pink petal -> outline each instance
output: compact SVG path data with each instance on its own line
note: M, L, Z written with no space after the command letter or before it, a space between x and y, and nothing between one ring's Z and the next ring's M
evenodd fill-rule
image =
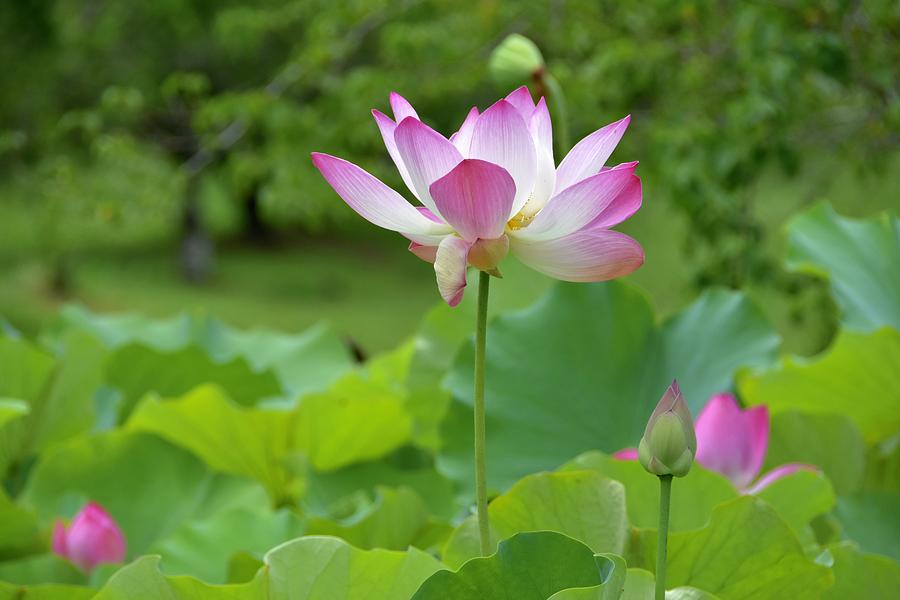
M536 158L533 140L526 124L516 109L508 102L501 100L490 107L480 116L475 124L470 150L469 157L487 161L504 168L513 178L516 188L516 194L509 217L515 215L525 204L533 190L536 171Z
M412 241L409 246L409 251L422 260L429 263L435 264L438 246L423 245Z
M126 545L124 536L116 523L108 513L95 503L89 503L74 519L69 529L67 543L69 558L75 565L85 571L90 571L100 563L115 563L124 561L126 551Z
M431 185L430 192L440 212L450 226L470 243L480 238L491 239L500 237L503 233L515 193L515 185L511 176L499 166L482 160L465 159L443 177Z
M566 189L551 199L547 205L526 228L515 232L515 235L527 240L546 240L558 238L579 230L599 219L610 219L604 215L610 213L618 215L627 214L635 205L640 206L641 190L641 182L632 169L613 169L596 174Z
M780 479L788 476L800 471L820 472L815 466L799 463L789 463L780 466L770 471L765 474L751 486L741 491L745 494L757 494Z
M470 244L461 238L454 236L447 236L438 246L434 266L438 288L441 295L450 307L455 307L461 301L466 285L467 258Z
M67 540L67 530L64 522L59 519L55 521L52 534L52 551L59 556L66 558L68 557Z
M478 120L479 114L477 107L473 107L469 112L466 118L457 132L450 137L450 140L458 150L462 156L467 157L470 149L471 141L476 121Z
M638 177L638 184L637 193L628 195L618 199L612 203L595 218L588 226L591 228L609 228L619 224L626 220L636 213L640 208L642 204L642 187ZM614 167L601 169L601 173L604 172L622 169L633 171L639 165L637 161L627 163L623 163Z
M552 127L549 113L545 99L541 98L537 106L532 113L529 122L529 129L535 145L536 153L536 174L533 192L522 211L530 217L536 214L545 206L552 195L556 180L556 167L553 152Z
M599 172L615 148L627 128L630 121L630 115L623 119L606 126L589 135L576 144L562 161L557 170L557 174L555 191L558 193L586 178Z
M435 222L423 215L396 192L367 172L354 164L336 157L320 153L312 153L312 159L314 164L343 200L359 214L374 224L389 230L405 233L429 236L443 235L451 231L448 226Z
M401 122L395 130L395 139L398 150L409 173L412 182L422 203L436 214L441 215L429 192L430 185L445 175L462 160L462 156L453 144L441 135L417 119L409 117Z
M394 137L394 133L396 128L396 123L379 111L373 109L372 114L378 126L387 150L398 170L405 184L415 197L418 198L417 193L412 183L409 173L397 148Z
M633 239L623 234L612 230L598 229L584 229L564 237L551 240L532 241L513 237L511 241L511 249L521 261L538 271L554 278L566 281L583 282L608 280L630 274L644 263L644 253L640 245Z
M396 92L391 92L389 99L395 122L398 123L402 122L407 117L419 118L416 112L410 103L406 99Z
M505 100L513 106L519 113L525 122L528 123L535 108L535 104L528 87L523 85L506 96Z
M729 394L720 394L712 397L700 413L695 426L698 443L696 459L700 464L725 476L738 488L745 488L757 477L766 455L769 429L769 418L766 406L758 406L746 411L742 410L733 396Z
M612 456L614 459L623 461L638 460L639 456L637 448L626 448L615 452Z

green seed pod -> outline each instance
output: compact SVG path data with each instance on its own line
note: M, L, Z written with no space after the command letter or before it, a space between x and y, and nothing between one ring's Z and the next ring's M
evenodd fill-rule
M511 34L492 52L489 62L489 70L495 82L502 88L510 88L527 82L544 67L544 61L541 53L537 46L529 39L519 34Z
M679 477L686 475L690 470L696 450L697 444L692 418L678 386L677 381L673 381L660 401L649 420L639 446L639 461L648 472L657 475L671 475Z

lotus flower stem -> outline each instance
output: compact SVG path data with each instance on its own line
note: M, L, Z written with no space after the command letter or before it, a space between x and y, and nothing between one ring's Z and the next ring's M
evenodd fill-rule
M489 292L490 274L480 270L477 310L474 385L474 440L476 507L481 556L490 555L490 530L488 516L485 443L486 439L484 386L485 378L485 357L487 312Z
M655 598L657 600L664 600L666 588L667 544L671 490L673 475L659 475L660 487L658 538Z

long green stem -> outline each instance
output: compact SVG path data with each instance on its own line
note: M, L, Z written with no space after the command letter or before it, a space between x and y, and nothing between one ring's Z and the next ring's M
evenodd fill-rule
M672 480L672 475L659 476L660 484L659 520L658 531L658 540L656 574L656 585L655 600L665 600L666 582L667 552L667 541Z
M490 532L488 515L485 442L486 438L484 389L485 375L485 357L487 313L490 278L488 273L481 271L479 281L477 313L474 381L474 440L476 504L481 556L490 555Z

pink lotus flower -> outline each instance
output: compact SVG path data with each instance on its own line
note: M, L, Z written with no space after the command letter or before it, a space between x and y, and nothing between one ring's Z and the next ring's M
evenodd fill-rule
M776 481L799 470L817 470L810 465L791 463L777 467L756 480L764 463L768 446L770 420L767 407L759 406L743 410L731 394L715 394L703 408L695 424L697 443L696 461L708 469L715 471L725 476L743 493L756 494ZM621 460L634 460L637 455L636 449L626 448L613 454L614 458Z
M468 265L493 274L510 249L522 262L549 276L566 281L602 281L626 275L643 264L644 252L636 240L610 229L635 213L641 205L642 192L634 161L609 168L603 166L627 128L629 117L603 127L580 141L556 167L553 155L551 119L544 98L535 105L527 88L522 86L481 113L473 107L458 131L448 139L422 122L411 105L395 92L390 97L394 120L376 110L372 111L388 151L409 191L424 206L413 206L400 195L363 169L342 159L322 153L312 153L313 164L348 205L373 224L400 233L411 241L410 251L434 265L439 291L450 307L459 303L464 293Z
M126 542L121 529L108 513L98 504L90 502L77 514L67 528L62 520L57 520L54 526L52 541L53 552L71 562L84 572L90 572L100 563L118 563L124 560L126 552Z

